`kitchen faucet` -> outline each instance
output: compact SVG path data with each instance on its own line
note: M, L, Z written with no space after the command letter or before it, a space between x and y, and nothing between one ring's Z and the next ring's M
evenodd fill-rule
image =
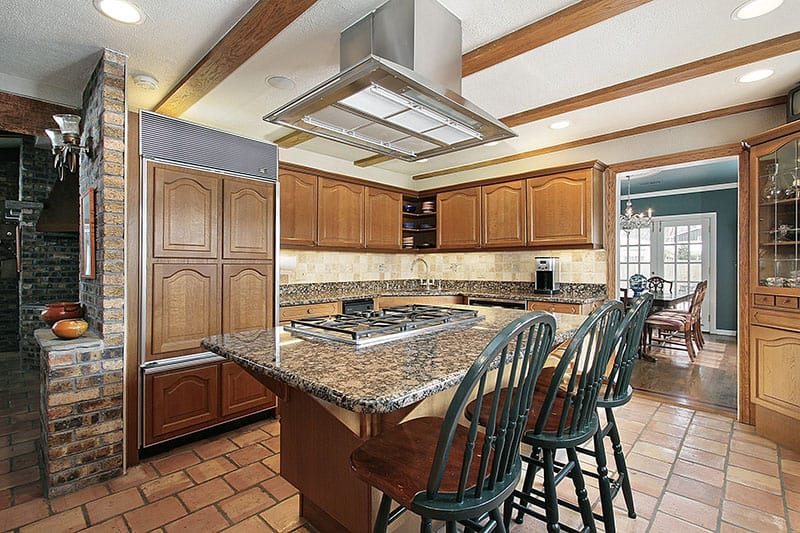
M429 265L425 259L419 257L414 259L412 263L412 273L417 262L421 262L425 267L425 280L421 279L421 284L427 289L431 289L434 285L434 281L430 277L430 269Z

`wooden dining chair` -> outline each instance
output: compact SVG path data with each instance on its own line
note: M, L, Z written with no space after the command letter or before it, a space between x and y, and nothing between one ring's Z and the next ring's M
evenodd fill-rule
M445 521L447 533L455 533L458 522L469 531L506 531L500 508L516 486L521 472L520 444L527 422L535 384L551 349L556 327L553 315L537 312L524 315L503 328L478 356L457 389L444 418L426 417L409 420L385 431L365 442L351 453L351 467L360 479L383 492L374 531L385 533L387 526L408 510L422 517L422 532L432 532L432 519ZM466 405L477 394L477 409L486 409L492 422L479 431L478 420L474 418L468 427L458 424ZM483 402L485 390L502 391ZM391 511L392 499L400 506Z
M704 340L701 330L701 318L702 306L707 288L707 280L703 280L696 285L688 311L672 309L664 310L650 315L645 322L647 351L651 351L655 343L665 346L670 346L687 351L691 361L695 361L696 357L695 344L698 350L704 346ZM658 334L653 333L658 330Z
M555 367L545 367L536 385L531 409L534 414L528 420L522 441L531 446L531 455L522 457L527 469L522 489L516 490L506 502L504 512L505 527L508 528L514 509L518 511L516 521L521 524L525 515L531 515L547 522L549 531L557 531L560 526L556 485L568 477L572 480L584 526L591 531L595 530L594 519L584 482L582 469L578 460L576 447L590 440L599 427L596 405L604 374L624 310L622 303L617 300L607 301L587 318L570 341ZM483 426L489 425L493 415L485 406L494 402L494 393L488 393L480 404L477 399L466 407L465 416L471 420L479 419ZM558 476L555 467L555 454L560 449L566 450L568 461L560 466ZM533 483L538 470L544 472L544 492L534 488ZM546 509L544 515L528 505Z
M651 292L672 292L673 282L662 277L655 275L648 278L646 282L647 289Z

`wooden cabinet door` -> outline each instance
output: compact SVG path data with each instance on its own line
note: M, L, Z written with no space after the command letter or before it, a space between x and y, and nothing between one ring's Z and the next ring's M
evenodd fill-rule
M224 361L221 366L221 416L226 417L243 414L249 411L255 411L275 406L275 395L265 387L236 363L229 361Z
M280 239L281 244L285 246L297 245L312 246L316 244L317 240L317 177L312 175L297 172L281 170L279 174L279 181L281 186Z
M225 178L223 189L223 259L243 259L272 260L274 256L274 224L275 184L253 180L241 180L230 178Z
M147 360L161 359L166 357L203 351L198 342L203 338L220 332L220 306L218 287L218 267L214 265L198 264L187 265L153 264L152 293L151 348Z
M271 328L274 324L274 298L273 289L274 283L271 264L260 265L223 265L223 272L222 329L223 333L231 333L250 329Z
M781 329L751 326L750 366L751 400L756 406L756 428L757 432L779 443L796 450L800 449L800 435L797 430L800 425L800 341L800 331L786 331Z
M482 242L484 247L526 246L526 217L525 184L524 180L481 186L482 200Z
M532 245L569 245L592 244L593 233L592 220L593 193L592 170L580 170L557 175L532 178L527 180L528 243Z
M441 193L437 195L437 210L438 214L437 233L437 248L445 249L450 248L476 248L480 246L480 233L481 205L480 186Z
M145 406L149 423L145 425L145 444L150 444L209 425L219 418L219 372L217 363L156 373L146 375L146 385Z
M220 177L214 174L197 170L157 164L151 164L150 169L152 188L153 210L151 220L153 231L153 257L162 258L218 258L218 226Z
M402 194L368 187L366 191L366 208L365 212L366 226L366 249L401 249L402 205Z
M318 178L318 238L317 242L319 246L361 248L364 244L364 208L365 186L324 178Z

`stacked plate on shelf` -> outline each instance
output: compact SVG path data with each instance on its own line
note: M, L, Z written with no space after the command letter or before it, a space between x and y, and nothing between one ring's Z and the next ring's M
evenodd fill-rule
M414 247L414 238L413 236L409 236L407 237L403 237L402 243L402 247L405 249Z
M421 205L421 209L422 213L431 213L435 211L435 202L433 201L424 201Z

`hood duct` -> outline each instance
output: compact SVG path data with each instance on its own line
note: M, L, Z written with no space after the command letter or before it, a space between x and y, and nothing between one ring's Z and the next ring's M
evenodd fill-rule
M461 21L435 0L391 0L340 33L340 74L262 118L266 121L410 162L516 136L509 128L461 96Z

